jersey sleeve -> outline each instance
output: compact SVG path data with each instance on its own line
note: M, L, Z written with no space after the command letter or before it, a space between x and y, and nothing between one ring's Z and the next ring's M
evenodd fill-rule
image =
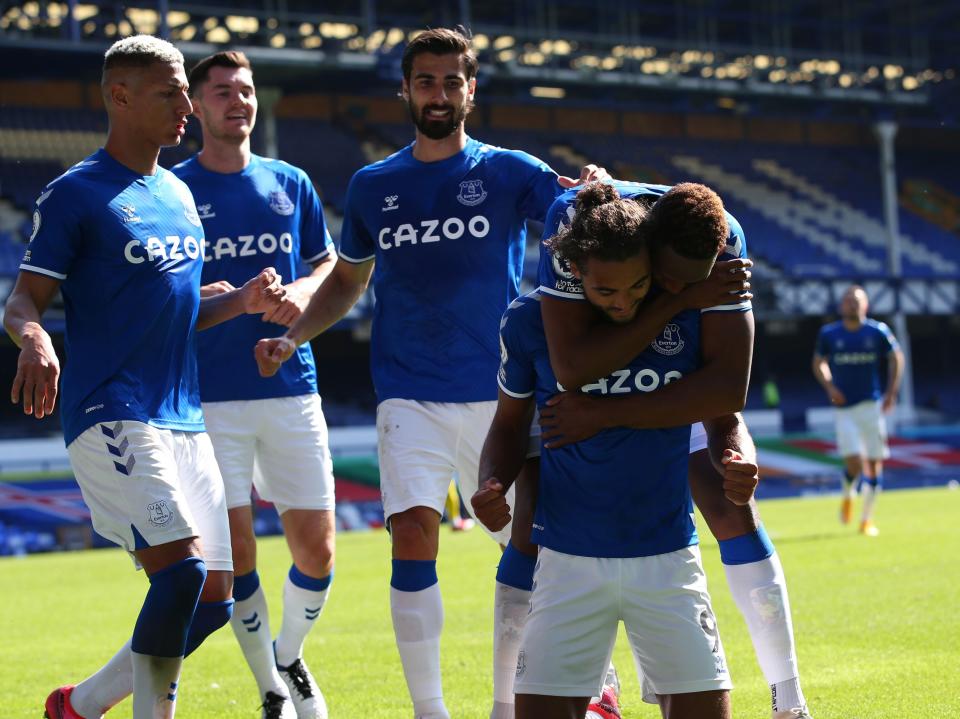
M300 206L302 210L300 231L300 247L301 259L308 264L316 263L334 251L332 238L327 227L321 201L312 183L304 173L300 175L301 196Z
M889 327L886 323L878 322L877 324L877 328L886 346L887 353L893 352L899 350L900 348L899 344Z
M72 193L62 186L54 186L46 189L37 200L33 217L33 227L27 250L20 265L20 269L49 276L63 281L68 275L81 243L81 228L77 193Z
M359 264L375 258L375 247L373 238L369 233L364 223L361 211L362 203L361 177L358 173L352 178L347 191L344 217L341 232L340 249L339 253L340 258L354 264Z
M539 249L538 282L540 291L548 295L570 300L584 300L582 282L572 273L569 263L553 254L542 242ZM544 230L544 237L552 237L569 224L573 214L575 194L565 193L553 202L547 215Z
M505 311L500 324L500 366L498 374L498 385L505 394L518 399L531 397L535 391L536 375L532 357L525 349L523 340L524 334L520 319L516 311L517 305L513 304Z
M719 261L726 261L734 259L748 259L746 240L742 228L737 220L727 212L727 218L730 231L726 247L722 250L717 259ZM702 313L717 312L752 312L752 304L750 300L739 300L714 306L700 310Z
M519 204L518 208L521 216L541 222L545 221L549 209L558 196L564 191L559 183L557 173L542 161L524 152L517 151L513 153L521 165L520 171L524 181L519 193Z

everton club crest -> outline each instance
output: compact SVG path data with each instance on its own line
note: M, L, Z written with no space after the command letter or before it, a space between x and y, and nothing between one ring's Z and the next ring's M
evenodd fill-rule
M469 206L475 206L483 202L487 196L487 192L483 188L482 180L469 180L459 183L459 193L457 197L458 201L463 204Z
M269 205L272 210L278 214L284 216L292 215L294 211L294 205L284 189L280 189L269 193Z

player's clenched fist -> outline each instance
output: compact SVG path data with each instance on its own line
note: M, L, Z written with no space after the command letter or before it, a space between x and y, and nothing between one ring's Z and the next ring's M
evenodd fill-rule
M272 266L263 270L256 276L244 284L240 291L242 294L244 311L249 314L259 314L271 310L281 303L285 295L285 290L281 282L281 278Z
M729 448L724 450L721 462L724 466L723 481L724 493L728 500L737 505L747 505L753 496L759 481L759 469L756 463L745 460L741 454Z
M503 485L495 478L491 477L485 481L470 499L476 518L490 531L496 532L507 526L511 522L510 508L506 500Z
M254 349L255 357L260 375L264 377L273 376L278 370L283 362L289 359L297 349L297 344L285 335L280 337L263 339L258 341Z

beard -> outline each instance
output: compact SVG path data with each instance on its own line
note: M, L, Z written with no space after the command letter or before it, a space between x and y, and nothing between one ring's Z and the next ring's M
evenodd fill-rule
M411 99L407 103L410 116L412 121L420 133L432 140L440 140L452 135L464 121L467 113L467 108L465 104L458 107L450 105L429 105L418 109ZM452 110L449 116L441 121L428 118L426 114L429 109L448 109Z

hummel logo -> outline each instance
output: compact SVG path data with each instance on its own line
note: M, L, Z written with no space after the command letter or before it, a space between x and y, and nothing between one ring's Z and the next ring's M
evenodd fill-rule
M122 219L124 223L136 223L142 221L140 217L136 213L136 208L131 205L121 205L119 209L126 216Z
M397 203L398 199L398 195L392 195L384 197L384 206L382 209L383 212L399 209L399 205Z
M198 214L201 220L204 219L210 219L216 217L215 213L212 209L212 204L206 203L197 206Z

